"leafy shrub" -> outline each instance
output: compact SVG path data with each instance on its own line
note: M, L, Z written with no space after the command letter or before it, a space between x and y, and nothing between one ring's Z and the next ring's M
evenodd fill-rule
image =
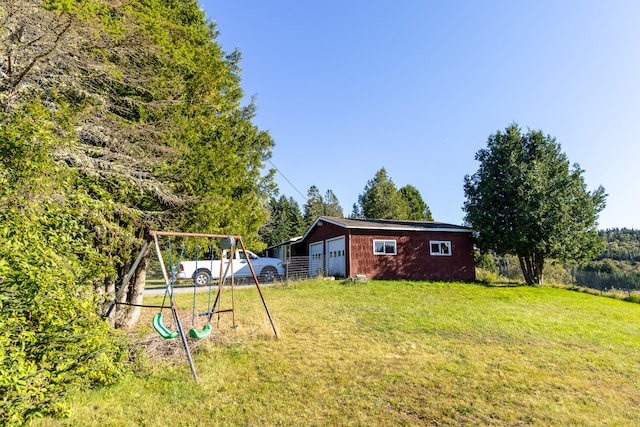
M629 295L625 297L626 302L627 301L636 303L640 303L640 293L635 292L637 293L633 293L627 294Z
M482 268L476 268L476 280L483 283L488 284L494 284L504 280L505 279L501 279L497 272L493 271L489 271Z
M48 209L43 203L41 211L25 213L13 209L0 213L0 308L0 425L19 425L31 418L46 414L64 415L68 409L61 402L70 387L112 383L122 374L127 351L124 345L118 343L111 328L97 316L92 286L80 280L88 276L82 260L86 257L71 237L75 226L80 233L82 228L71 213L51 205ZM64 228L60 228L60 221L66 222Z
M476 267L489 272L497 272L497 268L495 264L494 258L492 254L488 252L481 252L477 249L474 254L475 261Z

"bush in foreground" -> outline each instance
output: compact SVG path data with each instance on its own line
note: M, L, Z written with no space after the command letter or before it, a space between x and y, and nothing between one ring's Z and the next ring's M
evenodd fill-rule
M111 328L97 316L91 287L80 282L85 271L81 262L65 241L65 236L52 233L64 216L28 215L9 211L1 214L0 223L5 224L0 229L0 425L20 425L29 419L47 414L64 414L67 410L61 399L74 387L113 383L123 371L126 349L115 341Z

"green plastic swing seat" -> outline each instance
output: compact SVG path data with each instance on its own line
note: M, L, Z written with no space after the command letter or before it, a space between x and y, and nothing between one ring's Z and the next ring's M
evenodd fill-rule
M153 318L152 322L154 329L158 332L161 337L165 339L169 339L176 338L179 334L179 332L171 332L163 325L162 320L162 313L157 313Z
M203 328L202 331L198 331L198 330L194 328L190 329L189 334L190 336L194 338L199 339L203 338L210 334L212 328L210 324L206 324Z

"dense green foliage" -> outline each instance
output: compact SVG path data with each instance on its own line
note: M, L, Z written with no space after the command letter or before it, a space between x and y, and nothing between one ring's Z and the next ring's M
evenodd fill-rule
M315 222L318 217L322 216L343 217L343 212L339 202L332 190L327 190L323 199L319 189L313 184L307 192L307 200L301 213L298 203L292 197L288 198L283 195L279 199L271 198L269 205L269 216L260 229L260 235L263 241L269 246L276 245L289 240L289 239L303 235L311 225Z
M598 234L605 242L605 248L601 254L575 271L576 276L575 283L584 286L604 290L609 289L640 290L640 230L626 229L610 229L599 231Z
M271 198L269 206L269 217L260 230L260 234L267 246L273 246L289 240L294 237L302 235L305 230L305 225L298 203L292 198L287 198L283 195L279 199Z
M430 208L424 201L418 189L413 186L408 184L398 190L402 199L408 203L409 209L409 217L406 219L418 221L433 221L433 217Z
M47 413L63 413L66 409L61 400L70 386L111 383L121 375L126 350L116 343L109 327L97 317L91 280L103 274L114 273L107 257L92 245L90 225L95 221L91 200L63 191L71 175L50 158L50 151L58 141L53 121L59 119L49 110L34 100L1 115L0 138L0 397L0 425L18 425L27 419Z
M30 210L19 211L14 208L0 213L0 279L0 397L0 425L17 425L30 418L49 413L63 414L67 408L60 402L70 386L76 386L111 383L121 376L127 351L123 344L118 344L110 327L96 315L94 289L81 281L94 275L100 255L83 244L87 231L71 206L61 206L51 203L42 203ZM58 232L64 228L64 235Z
M392 180L387 174L385 168L381 168L371 180L369 180L362 193L358 198L358 204L354 204L352 218L387 219L428 221L434 221L431 212L418 190L413 186L407 185L398 190Z
M116 343L109 327L97 317L93 286L88 286L95 277L113 272L107 257L92 246L90 225L94 219L91 201L79 195L60 193L58 185L68 182L69 174L51 159L49 151L56 141L54 126L42 126L40 120L52 119L52 114L35 101L2 115L4 121L0 131L0 265L0 397L0 425L18 425L27 419L47 413L63 413L66 409L61 400L70 386L111 383L120 376L127 350Z
M196 0L159 0L116 2L104 0L0 0L0 271L0 420L13 425L38 414L65 410L57 403L71 385L109 383L120 375L124 350L114 343L105 323L97 317L95 287L109 277L121 282L149 229L158 229L241 234L247 244L258 250L263 246L257 231L266 216L265 206L272 176L260 176L264 160L269 157L274 141L251 122L256 112L253 103L243 106L238 51L227 54L217 45L215 26L207 21ZM124 309L121 326L134 318ZM131 283L144 284L144 270Z
M489 137L487 147L475 155L480 164L479 170L473 175L465 177L464 191L467 198L464 205L466 222L477 232L477 243L481 250L491 250L500 255L510 254L517 256L527 284L542 284L545 259L554 259L564 261L584 262L596 256L603 248L596 231L598 213L604 208L606 196L602 187L593 192L588 192L579 165L570 170L568 159L554 138L544 135L539 131L529 131L523 134L515 123L506 128L504 133L499 131Z
M605 241L605 248L601 255L598 256L597 259L603 259L607 258L618 261L640 262L640 230L622 228L624 229L612 229L602 230L598 232L599 236Z

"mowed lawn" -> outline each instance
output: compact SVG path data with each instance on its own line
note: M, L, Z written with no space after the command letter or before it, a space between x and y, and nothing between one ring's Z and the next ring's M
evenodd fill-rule
M255 287L235 290L237 329L231 329L231 313L221 314L220 329L202 341L191 341L199 382L195 384L179 340L163 340L156 336L149 322L154 310L146 310L137 333L148 354L135 365L135 372L113 387L72 395L72 414L66 420L45 419L32 423L39 426L189 426L234 425L262 426L391 425L598 425L617 426L640 425L640 305L566 290L541 287L486 287L479 284L375 281L364 284L347 284L336 281L314 281L263 288L265 298L282 337L276 340ZM191 327L191 294L178 297L186 329ZM231 291L224 292L222 308L230 307ZM207 293L198 293L199 310L207 303ZM157 304L162 297L153 297L144 302Z

